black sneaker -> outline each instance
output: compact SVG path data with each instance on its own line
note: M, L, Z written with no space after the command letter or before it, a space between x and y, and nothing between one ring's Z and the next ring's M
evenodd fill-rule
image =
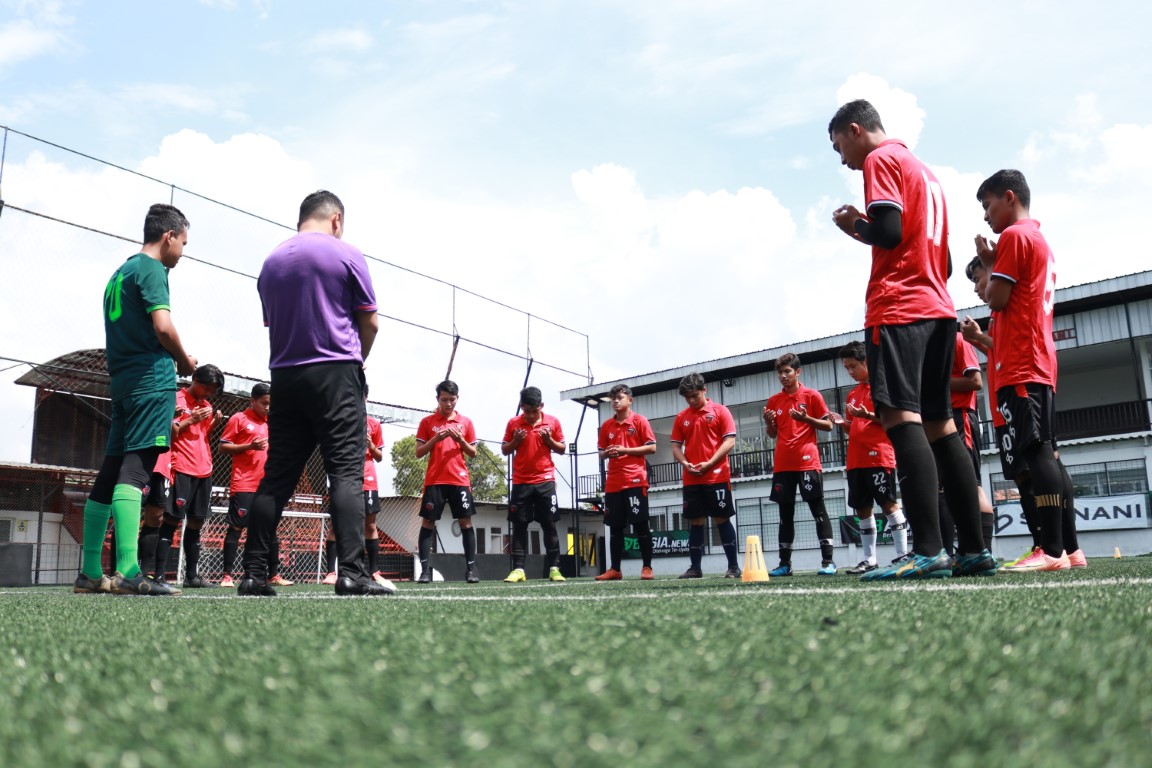
M846 569L845 573L853 575L859 575L878 569L878 564L870 562L866 560L861 562L855 567Z
M736 567L731 567L724 573L724 578L729 579L740 579L742 576L742 572L740 568Z
M421 573L420 576L416 579L416 583L427 584L433 581L431 568L424 568Z
M466 583L474 584L480 582L480 579L472 569L468 569L466 572L465 579Z
M682 574L677 578L682 579L695 579L702 578L703 575L700 569L690 567Z
M371 581L357 582L347 577L339 577L335 585L335 591L337 595L387 596L392 594L396 591L394 587L391 589Z
M183 583L183 588L211 588L216 586L215 584L199 576L195 576L185 580Z
M108 593L112 592L112 582L106 575L102 574L99 579L92 579L80 572L74 583L74 593L83 594L95 594Z
M154 581L141 573L129 580L117 571L112 578L112 594L158 596L175 596L181 594L181 590L171 587L167 583Z
M245 576L237 585L237 594L243 596L277 596L276 589L266 582L261 582L249 576Z

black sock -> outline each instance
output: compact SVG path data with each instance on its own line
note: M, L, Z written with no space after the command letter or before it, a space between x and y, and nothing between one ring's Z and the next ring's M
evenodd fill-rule
M793 500L785 503L778 503L780 519L778 539L779 545L779 557L781 565L790 565L792 549L795 538L794 513L795 509L795 502Z
M938 494L938 506L941 532L941 536L944 548L950 556L955 556L955 525L950 512L945 495L942 490Z
M738 555L737 536L735 528L730 518L717 526L721 541L727 560L729 569L738 569Z
M559 542L558 533L554 523L548 522L541 524L545 548L546 562L546 568L558 567L559 563Z
M375 574L378 570L379 548L379 539L365 539L365 549L369 576Z
M467 570L473 570L475 566L476 552L476 534L474 528L470 527L461 529L463 547Z
M337 563L337 548L335 540L326 541L325 547L326 565L326 571L330 573L336 571Z
M621 568L624 549L625 526L614 527L610 527L610 565L611 569L619 571Z
M432 539L435 533L435 528L429 528L421 527L418 537L418 555L422 570L426 570L429 566L429 562L431 550Z
M995 529L995 512L991 513L982 513L981 516L983 536L987 548L991 551Z
M1048 556L1059 558L1064 551L1063 526L1062 479L1060 469L1049 443L1041 443L1029 447L1025 454L1039 521L1042 548Z
M1041 532L1040 519L1037 509L1030 478L1026 475L1022 478L1017 478L1016 482L1020 495L1019 501L1023 517L1032 539L1032 548L1041 547Z
M829 564L833 562L833 536L831 524L823 498L807 501L814 520L821 551L822 564Z
M943 548L940 532L936 498L939 485L936 461L922 423L905 422L892 427L887 433L894 447L904 510L910 526L913 538L913 550L916 554L927 557L935 557Z
M1070 476L1062 462L1057 459L1062 477L1062 533L1065 550L1070 554L1080 549L1078 542L1077 521L1074 498L1075 494L1074 487Z
M138 556L140 570L146 574L150 574L156 572L156 553L160 528L146 525L142 527L138 543Z
M223 559L222 566L222 575L231 577L239 544L239 540L241 535L241 529L235 528L230 526L227 531L224 538L222 555Z
M157 578L165 578L168 570L168 563L172 547L172 542L176 528L176 526L165 521L160 527L157 542L155 557L156 562L155 567L155 574Z
M653 539L650 525L648 520L644 520L634 525L634 532L637 537L642 560L643 567L651 568L653 553Z
M689 532L689 543L690 567L697 571L701 570L702 555L702 551L705 538L705 526L701 525L690 525Z
M931 447L938 469L938 476L955 526L957 539L957 552L962 555L979 553L985 549L981 524L978 482L969 451L958 433L952 433L934 442Z
M512 548L513 569L523 569L525 562L528 545L528 523L518 521L513 523Z
M186 527L183 536L182 547L185 557L186 576L187 581L198 577L198 567L201 550L200 530Z

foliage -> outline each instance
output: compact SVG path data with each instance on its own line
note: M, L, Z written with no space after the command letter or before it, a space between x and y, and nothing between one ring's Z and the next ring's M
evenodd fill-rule
M505 460L493 452L484 442L477 444L477 456L466 460L471 478L473 496L476 501L501 502L506 500L508 492ZM409 435L393 443L391 450L392 465L394 469L393 488L398 495L419 496L422 492L427 464L427 457L418 459L415 455L417 443L414 435Z

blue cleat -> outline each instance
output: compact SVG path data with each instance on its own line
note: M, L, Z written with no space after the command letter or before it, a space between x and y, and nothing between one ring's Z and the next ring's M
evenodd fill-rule
M837 567L834 562L829 561L822 564L821 568L815 573L819 576L831 576L837 574Z
M936 556L930 557L914 554L903 562L867 573L861 577L860 581L870 581L916 579L947 578L952 576L952 560L945 550L941 550Z
M991 576L997 574L998 564L989 551L985 549L976 554L960 556L953 560L952 577L985 576Z
M788 563L781 563L778 567L769 572L769 577L783 577L792 575L792 566Z

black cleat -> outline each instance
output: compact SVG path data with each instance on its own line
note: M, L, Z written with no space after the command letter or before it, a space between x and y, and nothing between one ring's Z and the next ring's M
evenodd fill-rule
M277 596L276 589L266 582L260 582L250 576L246 576L237 584L237 594L243 596Z
M356 582L347 577L339 577L335 585L335 591L337 595L387 596L392 594L396 591L394 587L390 589L372 581Z
M678 577L680 579L697 579L703 577L701 570L691 567Z
M112 582L106 575L102 574L99 579L92 579L80 572L74 583L74 593L81 594L93 594L110 593L112 590Z
M112 578L112 593L128 595L165 596L174 596L182 594L181 590L171 587L167 583L154 581L141 573L129 580L117 571Z
M738 579L742 578L742 570L738 567L731 567L724 573L724 578L729 579Z
M465 578L466 583L475 584L480 582L480 578L476 574L473 569L467 569L466 573Z
M424 568L421 573L420 576L416 579L416 583L427 584L433 581L431 568Z
M199 576L195 576L183 581L183 588L211 588L216 586L215 584Z
M878 564L876 563L865 560L860 562L857 566L846 569L845 573L852 575L861 575L878 569Z

